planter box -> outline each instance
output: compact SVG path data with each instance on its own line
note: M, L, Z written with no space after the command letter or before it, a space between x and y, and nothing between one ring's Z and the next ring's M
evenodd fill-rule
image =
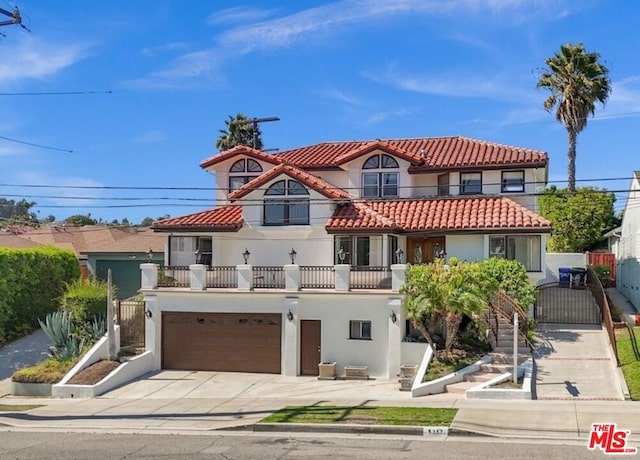
M11 381L11 394L14 396L33 396L50 397L52 384L38 383L27 383L17 382Z
M355 366L349 365L345 367L345 379L350 380L350 379L357 380L368 380L369 376L368 371L368 366Z
M336 380L336 365L335 361L330 363L319 363L318 366L319 371L318 380Z
M418 367L417 365L401 365L400 370L400 377L403 378L413 378L415 377L417 373Z

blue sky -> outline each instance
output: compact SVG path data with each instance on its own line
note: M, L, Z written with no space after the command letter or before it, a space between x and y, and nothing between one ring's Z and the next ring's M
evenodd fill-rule
M601 181L608 178L628 178L638 168L636 145L640 144L640 70L637 57L640 41L637 31L640 3L633 1L599 0L490 0L246 1L175 1L149 0L96 2L19 0L18 5L31 34L15 26L0 28L0 105L0 136L74 152L45 149L0 139L0 184L52 185L58 188L0 187L0 196L33 199L41 219L53 213L59 220L73 214L90 212L95 218L139 221L146 216L181 215L213 206L213 190L156 190L82 189L69 186L116 187L216 187L212 176L200 169L198 162L216 152L215 141L228 115L242 112L252 117L280 117L281 121L262 124L264 148L286 149L326 141L458 135L546 151L550 159L550 181L566 180L566 130L541 107L547 93L534 87L545 60L567 42L583 42L587 50L599 52L609 69L614 89L606 108L599 108L578 140L577 180L599 179L593 183L577 182L624 191L631 180ZM108 94L17 96L6 93L81 92L112 91ZM16 3L0 0L0 8L11 9ZM616 210L623 208L625 195L619 193ZM177 198L193 198L201 201L181 201Z

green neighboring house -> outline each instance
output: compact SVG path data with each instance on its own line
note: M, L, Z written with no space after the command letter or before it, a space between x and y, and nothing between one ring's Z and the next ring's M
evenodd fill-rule
M134 296L140 288L141 277L139 265L150 261L163 266L164 254L165 236L151 231L143 231L118 240L109 244L91 248L81 252L81 256L86 256L89 275L106 282L108 269L112 270L112 281L118 288L117 298L122 300Z

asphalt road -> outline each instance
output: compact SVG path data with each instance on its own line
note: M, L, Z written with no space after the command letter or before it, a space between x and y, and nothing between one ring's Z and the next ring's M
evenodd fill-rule
M602 453L588 451L586 446L555 444L543 441L531 444L505 441L494 438L453 438L443 439L374 437L356 436L295 435L277 434L270 436L243 433L169 434L141 434L68 433L0 431L0 459L55 459L59 460L82 459L196 459L325 459L329 456L333 459L369 460L386 459L452 459L469 460L493 458L498 459L531 459L564 460L606 458Z
M0 380L10 377L15 370L36 364L42 361L48 357L48 349L51 342L42 329L38 329L30 335L23 337L0 348Z

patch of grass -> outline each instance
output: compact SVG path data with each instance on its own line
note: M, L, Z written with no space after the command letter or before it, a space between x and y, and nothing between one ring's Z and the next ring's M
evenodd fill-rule
M476 362L481 358L481 354L469 353L459 353L451 352L448 358L445 358L441 355L434 356L434 358L429 365L423 381L431 381L452 373Z
M617 349L622 371L626 381L630 394L631 399L635 401L640 401L640 361L636 360L629 331L625 328L615 329ZM640 325L633 328L636 337L640 342Z
M15 382L26 383L58 383L70 369L74 366L78 359L64 361L60 361L50 358L34 366L24 368L17 370L12 376L12 380Z
M43 405L20 405L4 404L0 404L0 412L8 412L25 411L40 407L43 407Z
M456 414L458 409L442 408L392 407L347 406L343 407L335 406L289 406L261 420L265 423L320 423L335 424L346 423L388 425L428 426L449 426Z

